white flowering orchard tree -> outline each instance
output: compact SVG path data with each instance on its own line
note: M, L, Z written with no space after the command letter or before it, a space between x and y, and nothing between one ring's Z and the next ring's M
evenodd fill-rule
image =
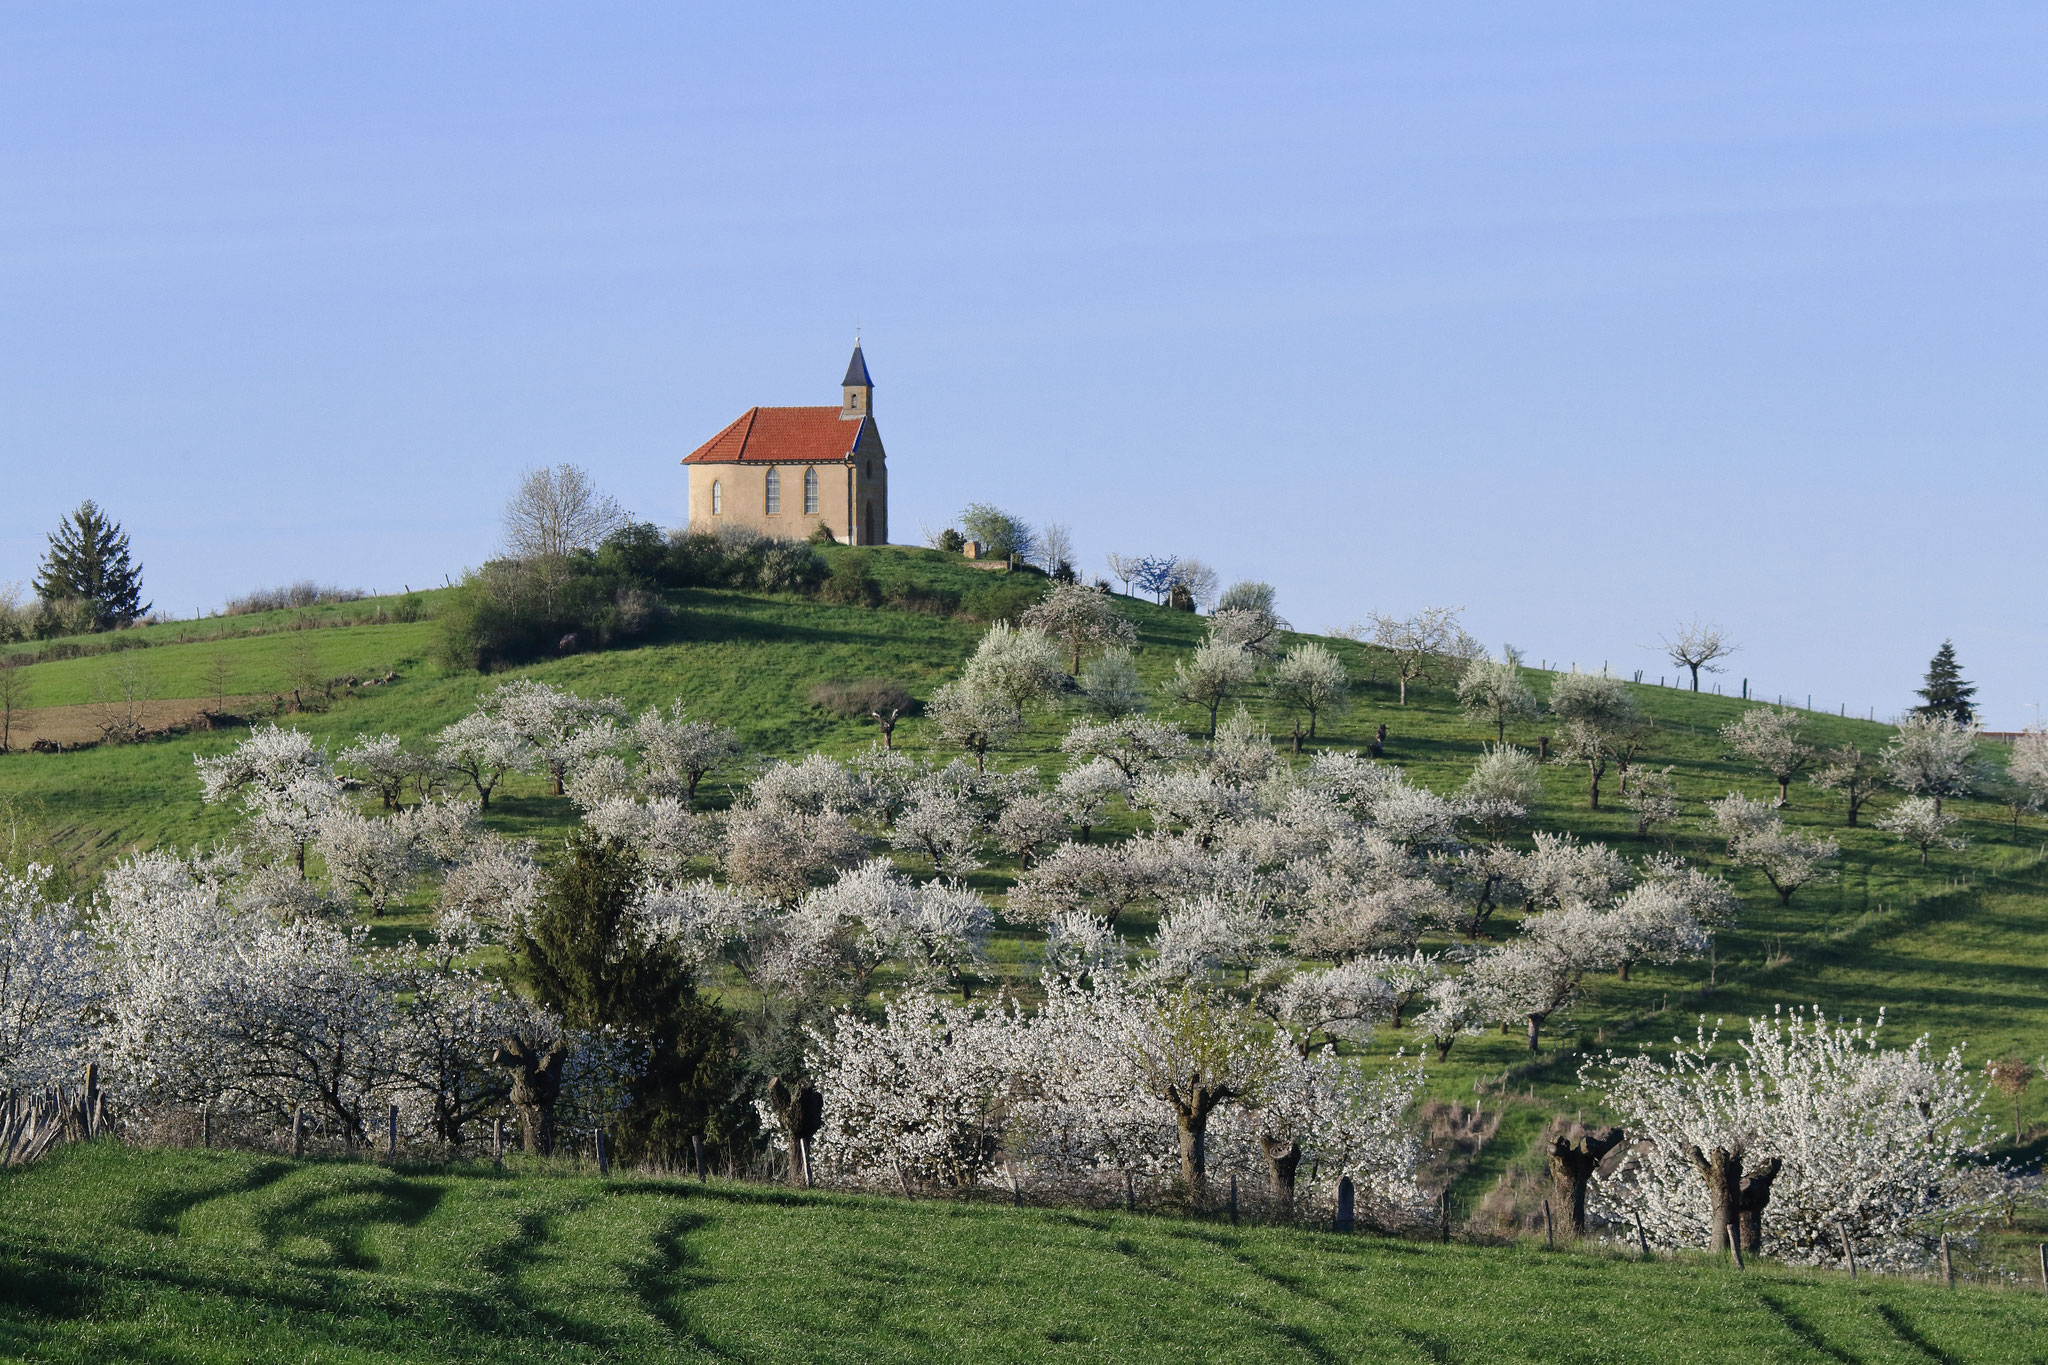
M1956 850L1965 846L1967 840L1950 832L1961 821L1953 812L1942 810L1936 798L1925 796L1906 797L1875 822L1877 828L1891 834L1901 842L1918 849L1920 866L1926 867L1930 848L1937 847Z
M1789 805L1789 783L1816 761L1818 752L1806 739L1805 717L1793 707L1757 706L1745 711L1721 729L1721 737L1735 753L1749 760L1779 783L1780 790L1779 807Z
M72 902L48 895L52 870L32 863L20 874L0 869L0 1090L32 1092L75 1080L95 1054L94 1021L103 1003L104 990L93 946L81 928Z
M1197 647L1191 654L1178 659L1162 690L1167 700L1207 710L1209 739L1215 738L1219 711L1224 704L1240 694L1257 674L1257 657L1242 646L1229 640L1212 637Z
M623 741L617 724L626 717L624 707L614 698L589 699L537 679L513 679L480 698L478 712L498 719L521 741L530 769L549 777L554 795L564 795L564 783L574 770L597 755L617 749Z
M630 738L641 754L637 780L649 796L678 798L691 805L704 778L737 762L744 753L735 730L709 721L688 719L680 699L675 699L667 712L651 707L635 720Z
M491 795L507 774L524 768L530 761L529 748L515 730L503 719L477 710L436 733L436 759L444 769L464 779L477 794L479 810L488 810Z
M1959 1047L1937 1057L1924 1035L1901 1049L1882 1046L1881 1030L1796 1010L1753 1020L1732 1053L1703 1024L1692 1042L1675 1039L1668 1058L1647 1053L1587 1063L1581 1078L1640 1141L1622 1164L1593 1183L1592 1210L1615 1226L1631 1230L1638 1216L1649 1239L1662 1246L1726 1247L1731 1226L1738 1228L1746 1249L1802 1265L1844 1265L1851 1250L1862 1263L1901 1269L1927 1263L1941 1233L1968 1234L1986 1220L2005 1177L1981 1162L1991 1130Z
M342 750L338 756L339 762L351 771L355 779L378 793L385 810L396 810L407 785L418 783L432 761L424 756L407 750L398 736L386 732L375 736L359 733L354 744Z
M1834 839L1815 836L1786 827L1776 812L1765 805L1733 792L1727 797L1710 804L1713 825L1727 838L1728 857L1734 865L1759 871L1787 907L1799 888L1836 877L1840 846Z
M1540 714L1541 706L1524 678L1519 655L1509 648L1500 658L1480 657L1469 662L1458 683L1457 696L1467 716L1475 721L1496 726L1496 746L1505 746L1505 728L1509 723L1532 720Z
M1976 747L1980 733L1977 727L1951 717L1910 714L1901 721L1898 732L1879 758L1891 783L1911 795L1931 797L1939 807L1944 798L1965 796L1979 775Z
M1273 705L1292 720L1291 736L1293 752L1300 753L1304 739L1314 741L1319 718L1341 714L1349 700L1349 678L1343 664L1329 647L1311 642L1289 649L1275 665L1270 682Z
M343 792L323 749L302 732L271 725L254 731L226 754L195 757L204 799L210 805L238 799L249 821L247 837L253 846L275 857L289 857L298 871L304 873L306 853L327 820L343 805Z
M1100 761L1114 765L1127 786L1151 772L1169 768L1187 758L1193 747L1179 727L1135 715L1100 721L1081 720L1071 725L1060 746L1074 765Z
M1022 624L1060 642L1069 655L1068 675L1078 677L1084 652L1129 647L1136 643L1136 628L1118 611L1110 594L1080 583L1055 583L1046 596L1023 613Z

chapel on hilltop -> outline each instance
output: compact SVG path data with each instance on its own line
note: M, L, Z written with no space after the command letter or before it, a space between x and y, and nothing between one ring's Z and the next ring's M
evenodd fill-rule
M842 403L837 407L753 407L681 461L687 470L688 524L693 531L737 524L783 538L808 538L821 522L840 543L867 545L888 543L887 472L883 445L872 414L873 383L857 340L842 385Z

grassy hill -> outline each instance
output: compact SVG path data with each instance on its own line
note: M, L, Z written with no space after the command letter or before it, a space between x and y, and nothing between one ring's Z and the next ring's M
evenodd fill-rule
M2048 1295L1753 1268L1741 1273L1700 1259L1656 1263L1535 1249L1421 1245L1287 1228L794 1192L731 1184L284 1161L246 1152L141 1150L98 1144L64 1149L39 1167L0 1172L0 1358L42 1361L1056 1361L1717 1362L1721 1361L2018 1362L2048 1359Z
M1969 848L1935 855L1930 868L1879 830L1843 828L1839 804L1803 784L1794 786L1789 821L1839 837L1844 850L1840 880L1803 891L1785 908L1755 875L1731 873L1744 901L1742 922L1718 936L1715 961L1600 980L1575 1014L1554 1023L1545 1052L1532 1061L1519 1036L1463 1040L1430 1078L1431 1095L1504 1113L1500 1138L1461 1171L1453 1195L1469 1208L1518 1160L1551 1113L1580 1109L1576 1049L1667 1039L1702 1013L1736 1019L1783 1004L1816 1002L1849 1016L1886 1014L1898 1036L1930 1031L1938 1044L1967 1043L1971 1059L2048 1053L2048 874L2039 819L2014 827L2003 807L1957 801ZM837 719L807 701L818 681L890 678L922 696L956 671L985 627L953 616L703 589L672 593L673 619L638 647L544 661L521 671L586 693L618 696L635 709L682 697L694 714L730 723L760 756L855 752L876 739L873 724ZM90 700L105 668L135 658L147 664L157 697L199 697L215 656L227 660L231 694L270 694L286 685L298 651L313 647L329 675L398 676L395 682L340 697L331 710L285 718L339 749L361 731L423 740L502 679L438 668L432 622L393 623L388 598L318 611L154 627L151 647L119 656L55 659L26 669L41 701L76 705ZM132 746L0 757L0 803L23 839L76 867L82 881L126 849L162 843L189 845L232 834L232 814L200 806L191 757L233 745L231 733L196 733ZM1700 823L1705 801L1735 790L1775 797L1775 783L1724 754L1717 729L1747 705L1739 700L1644 685L1638 699L1661 725L1641 763L1671 768L1689 809L1675 828L1640 839L1626 810L1587 810L1584 772L1550 767L1537 825L1609 840L1632 857L1665 847L1718 866L1722 847ZM1385 656L1365 646L1333 640L1358 685L1351 713L1324 726L1322 747L1362 747L1380 723L1388 725L1387 757L1439 792L1459 786L1491 729L1465 719L1444 689L1412 686L1402 707ZM970 601L1023 586L932 551L870 551L882 586L958 593ZM493 828L551 839L569 828L574 811L536 779L517 779L491 806ZM1140 671L1155 685L1204 629L1197 618L1126 599L1141 632ZM1067 715L1050 710L998 762L1055 767ZM990 974L1024 985L1035 972L1033 934L1012 929L997 938ZM1810 724L1818 742L1881 748L1888 726L1816 714ZM918 718L898 729L899 748L942 755ZM416 911L383 922L380 937L411 932L424 922ZM2048 1085L2028 1099L2027 1122L2048 1120ZM1374 1051L1418 1046L1401 1031L1382 1030ZM976 880L999 896L1011 870L994 866ZM1544 727L1531 724L1508 738L1531 744ZM197 640L218 625L250 634ZM1245 700L1257 712L1267 704L1257 688Z

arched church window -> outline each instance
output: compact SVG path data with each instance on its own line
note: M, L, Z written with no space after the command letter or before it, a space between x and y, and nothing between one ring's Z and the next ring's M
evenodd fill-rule
M765 487L765 512L770 515L780 514L780 484L779 471L771 468L766 474Z
M806 469L804 477L803 491L804 501L804 514L815 515L819 512L819 495L817 474L815 469Z
M722 484L720 480L714 480L711 486L710 494L711 514L716 515L722 514L723 509Z

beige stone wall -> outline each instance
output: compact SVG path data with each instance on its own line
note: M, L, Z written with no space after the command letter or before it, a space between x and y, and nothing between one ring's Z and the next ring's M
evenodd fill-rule
M853 462L775 465L781 477L781 512L770 515L766 509L766 476L770 466L758 462L688 465L688 523L691 529L711 529L723 524L740 524L780 538L806 539L821 520L841 543L888 543L886 475L882 458L864 456ZM816 469L819 487L818 513L806 515L803 510L803 478L806 468ZM873 541L858 534L865 508L873 511ZM713 515L712 483L722 485L721 512ZM871 463L872 478L865 472Z

